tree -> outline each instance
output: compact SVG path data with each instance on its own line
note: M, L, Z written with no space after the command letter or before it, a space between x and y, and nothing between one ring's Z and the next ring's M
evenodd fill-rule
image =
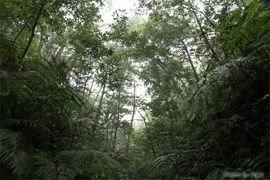
M122 9L114 13L114 22L106 29L100 29L103 25L99 10L104 3L100 1L2 1L1 6L2 11L1 26L1 97L1 178L8 179L169 179L223 179L226 172L244 172L252 178L254 174L248 172L263 172L264 177L269 179L269 45L269 8L264 1L206 1L202 2L180 1L146 1L141 1L137 13L132 17ZM147 89L146 97L140 97L142 82Z

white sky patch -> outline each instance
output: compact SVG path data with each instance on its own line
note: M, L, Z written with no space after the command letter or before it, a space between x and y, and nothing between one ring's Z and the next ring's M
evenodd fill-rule
M135 11L139 4L140 3L136 0L109 0L105 1L105 6L103 7L102 8L100 12L103 20L103 22L99 24L102 30L107 29L109 24L113 23L113 13L118 10L124 9L127 13L127 17L132 17L135 15Z

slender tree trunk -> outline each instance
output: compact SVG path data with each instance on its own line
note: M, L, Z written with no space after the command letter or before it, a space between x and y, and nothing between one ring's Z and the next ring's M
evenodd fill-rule
M121 88L120 90L121 86L118 90L118 107L117 118L117 122L114 133L114 138L112 139L114 139L113 143L114 141L113 146L114 151L116 147L117 132L119 127L120 121L120 110L121 104L120 99L121 101L120 97L121 99Z
M87 97L89 97L91 95L93 87L95 81L95 77L97 76L94 76L92 81L91 84L89 91L89 94L88 92Z
M89 90L90 92L91 93L87 95L89 96L91 94L94 82L95 82L95 77L97 76L94 76Z
M157 157L155 149L153 143L152 139L150 135L150 132L147 125L145 117L139 112L141 111L138 111L138 108L137 110L142 118L143 118L147 133L148 137L149 138L151 147L154 157L155 159ZM147 114L146 112L146 116L149 116Z
M101 109L104 96L105 92L106 83L104 83L103 86L102 92L99 104L98 108Z
M55 57L58 51L59 47L58 45L53 53L54 58Z
M105 152L108 152L109 148L108 150L108 146L109 136L108 138L109 134L108 136L109 125L107 124L109 117L109 113L106 113L106 115L104 119L104 124L101 126L106 126L105 133Z
M25 23L23 27L22 28L13 41L12 46L13 48L17 39L26 27L27 23L28 23L30 18L25 22Z
M119 128L118 123L116 127L115 127L113 141L113 150L115 150L116 146L116 142L117 136L118 126Z
M103 86L102 84L94 100L93 104L94 106L97 101L99 95L103 87Z
M184 47L184 51L185 50L188 57L188 60L192 69L192 70L197 81L199 81L199 79L198 75L194 66L191 58L187 47L183 40L180 40Z
M212 27L215 28L216 28L216 25L205 15L206 14L201 11L199 11L206 19L209 23L209 25L210 23Z
M163 62L158 58L154 57L156 61L157 60L160 64L162 64L168 69L170 73L176 77L181 83L184 89L184 92L185 90L187 97L189 94L187 90L187 87L183 80L181 76L175 73L169 68L167 64Z
M130 139L133 126L133 123L136 110L136 84L134 79L134 84L133 99L133 109L131 121L130 126L128 133L128 138L126 148L125 155L128 156L129 147L130 143Z
M41 27L40 41L38 49L40 57L41 57L41 55L43 44L43 37L44 31Z
M106 80L103 85L101 96L98 107L97 115L96 116L97 121L98 119L99 118L102 107L103 98L105 93L106 84ZM105 79L107 79L107 74L105 74Z
M191 10L191 11L195 17L196 20L199 27L204 40L204 44L205 42L206 47L210 52L213 56L216 62L220 64L220 61L216 53L210 44L205 34L205 33L202 28L201 23L194 8L193 7L191 2L189 0L189 6Z
M21 59L22 61L25 56L32 42L33 38L35 34L35 30L39 19L41 15L41 13L44 7L47 3L48 2L45 1L41 2L40 6L36 19L32 28L31 35L27 45L21 57Z
M65 47L63 46L61 46L57 53L55 57L58 61L59 60L63 52Z
M75 134L77 131L76 127L74 130L74 127L71 127L70 131L71 133L71 141L70 148L71 150L74 144L74 140ZM89 82L90 77L88 77L84 83L84 87L82 97L83 100L85 96L85 94L86 87L88 80ZM81 115L82 105L82 103L79 108L79 111L78 112L76 121L78 122L79 119ZM76 134L81 134L80 132Z
M106 131L106 135L105 148L106 153L109 149L108 146L109 148L109 126L107 126Z

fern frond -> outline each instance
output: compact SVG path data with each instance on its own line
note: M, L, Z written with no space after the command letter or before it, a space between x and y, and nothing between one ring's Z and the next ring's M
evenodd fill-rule
M148 164L147 163L144 167L144 171L148 172L150 174L152 173L154 175L166 175L168 177L172 176L176 173L174 168L175 158L176 158L174 154L169 154L167 155L161 156L156 158Z
M22 177L26 176L31 172L32 168L32 159L27 150L27 142L23 136L17 132L15 132L9 129L1 129L1 145L0 149L1 157L1 163L13 172L13 174L17 176L18 177Z
M40 122L36 120L24 119L3 119L2 122L2 126L7 127L11 125L21 126L22 125L26 127L39 128L45 131L45 130L50 131L50 130L41 123Z
M92 150L88 150L84 151L64 151L60 152L57 154L57 158L61 160L62 163L66 164L69 169L71 169L77 173L82 175L86 178L100 177L101 178L126 178L127 173L126 169L122 167L120 163L108 155L104 153L98 151Z
M269 164L269 158L267 154L263 153L264 154L259 154L252 159L251 159L247 165L248 168L257 169L261 169L266 168Z

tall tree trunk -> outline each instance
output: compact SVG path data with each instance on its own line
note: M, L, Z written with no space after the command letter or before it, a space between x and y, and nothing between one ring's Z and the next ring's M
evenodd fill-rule
M113 141L113 150L115 150L116 146L117 133L119 125L117 124L116 128L115 126Z
M109 148L108 150L109 135L108 132L109 134L108 130L109 132L109 126L107 122L108 122L109 117L109 113L107 113L104 119L104 123L105 124L101 125L105 127L106 125L105 132L106 132L105 135L105 152L108 152Z
M109 126L107 126L106 131L106 135L105 139L106 137L105 146L105 151L107 152L109 149Z
M101 109L102 108L102 104L105 92L106 83L104 83L103 86L102 92L99 104L98 108Z
M145 117L139 112L141 111L138 111L138 108L137 110L142 118L143 118L147 133L147 134L150 142L151 148L155 159L157 157L155 149L153 143L153 141L150 135L150 132L147 125ZM149 118L147 114L146 112L146 116Z
M210 44L206 36L205 32L204 32L200 21L197 15L196 11L193 7L191 2L189 0L189 6L191 11L195 17L196 20L199 27L204 40L204 42L208 51L211 53L216 62L220 64L220 60L217 55L216 53Z
M26 47L21 57L21 59L22 61L25 56L32 42L33 38L35 34L35 30L39 19L41 15L41 13L44 7L47 3L48 2L45 1L41 2L39 10L33 26L32 29L30 38Z
M117 115L117 122L114 133L114 137L113 140L114 138L113 145L113 150L115 150L116 146L117 132L119 127L120 121L120 108L121 104L120 99L121 101L120 97L121 99L121 86L118 90L118 107L117 112L118 110Z
M126 148L125 155L128 156L129 147L130 143L130 139L133 126L133 124L136 108L136 84L134 79L134 84L133 99L133 109L131 121L130 126L128 133L128 138Z
M102 104L105 92L106 84L106 80L105 81L103 84L103 86L101 96L98 107L97 115L96 116L96 120L100 119L99 118L102 107ZM107 72L105 75L105 80L106 78L107 80Z

